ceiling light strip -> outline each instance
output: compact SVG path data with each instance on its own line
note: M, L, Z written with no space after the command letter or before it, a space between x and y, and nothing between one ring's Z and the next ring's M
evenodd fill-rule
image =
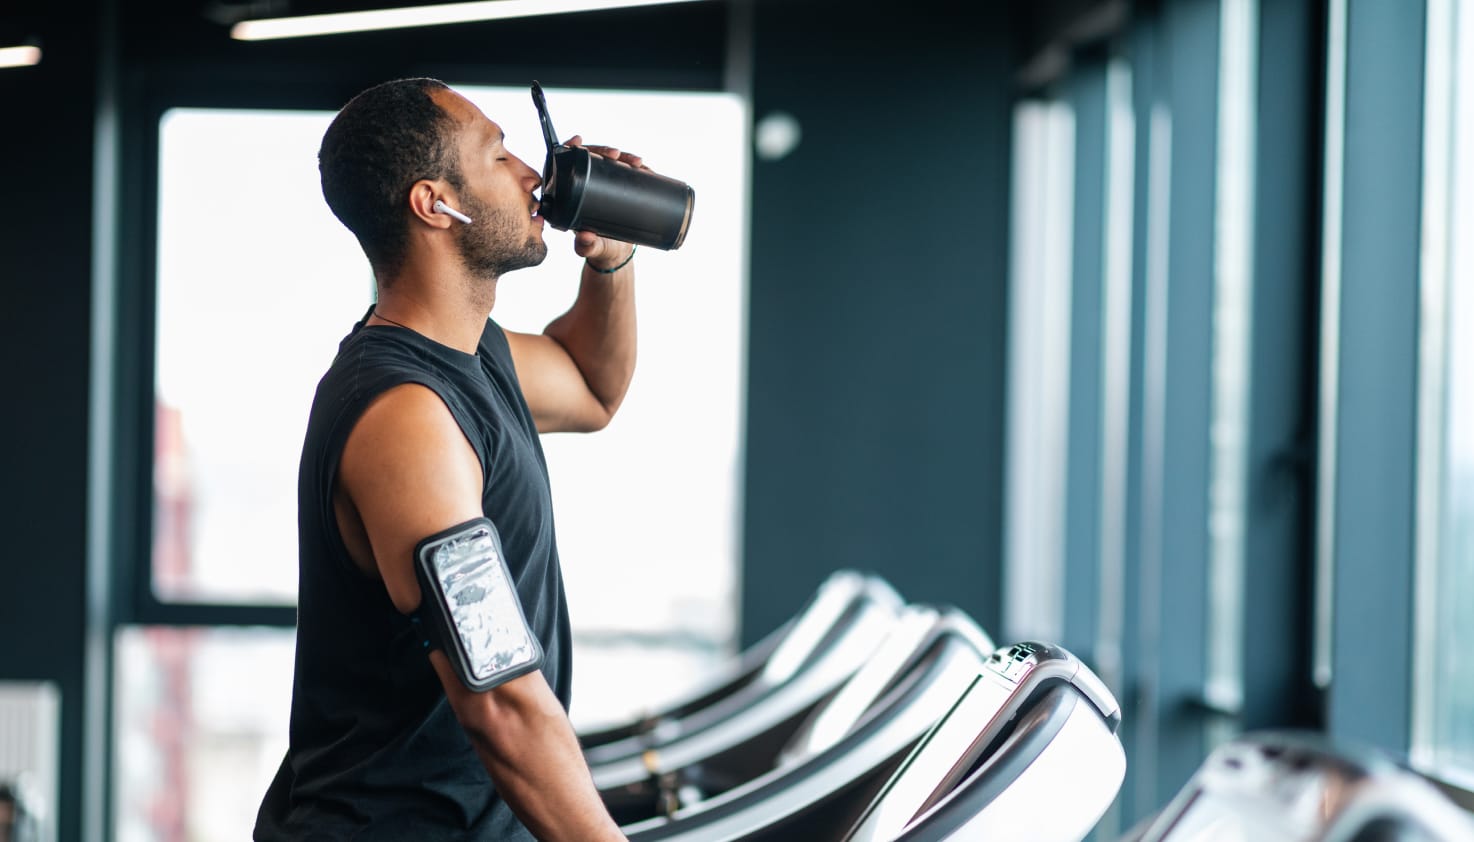
M0 68L7 67L17 67L38 65L41 60L42 54L40 47L26 45L24 46L0 47Z
M232 26L231 37L237 40L253 41L460 23L468 22L687 2L692 0L483 0L479 2L470 2L243 21Z

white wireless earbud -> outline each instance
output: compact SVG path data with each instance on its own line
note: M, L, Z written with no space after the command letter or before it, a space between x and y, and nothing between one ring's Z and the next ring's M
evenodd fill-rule
M432 207L435 212L446 214L463 223L469 224L473 222L471 218L447 205L441 200L437 200Z

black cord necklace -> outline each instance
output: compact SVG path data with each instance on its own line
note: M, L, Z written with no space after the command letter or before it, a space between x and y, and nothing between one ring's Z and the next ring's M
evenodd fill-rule
M414 329L402 323L384 316L377 311L377 308L373 308L372 315L375 317L390 324L412 331Z

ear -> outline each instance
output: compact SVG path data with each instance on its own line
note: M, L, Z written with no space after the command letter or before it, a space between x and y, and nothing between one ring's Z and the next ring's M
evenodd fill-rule
M448 215L436 212L433 207L437 200L442 200L451 205L457 204L455 194L443 180L419 180L411 186L408 199L409 211L418 221L434 228L449 229L455 222Z

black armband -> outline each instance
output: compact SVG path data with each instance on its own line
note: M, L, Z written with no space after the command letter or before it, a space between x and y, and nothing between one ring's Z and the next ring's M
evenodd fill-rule
M540 667L544 653L528 625L510 573L505 563L499 535L489 519L482 517L455 526L422 540L415 549L415 571L421 590L421 604L414 618L427 635L428 645L443 650L460 680L469 690L482 692Z

